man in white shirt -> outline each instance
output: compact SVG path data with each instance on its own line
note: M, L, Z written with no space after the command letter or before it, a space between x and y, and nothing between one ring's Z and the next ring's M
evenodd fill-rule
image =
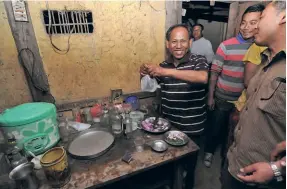
M214 54L212 47L211 42L203 37L203 32L204 28L203 25L199 24L195 24L193 27L193 41L190 49L191 53L196 54L202 55L206 58L208 63L210 64L212 61Z

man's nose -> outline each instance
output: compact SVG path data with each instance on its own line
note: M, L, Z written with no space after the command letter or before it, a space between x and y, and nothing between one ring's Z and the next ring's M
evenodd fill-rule
M179 42L176 43L176 48L180 48L181 47L181 43Z
M255 25L255 29L258 29L259 22Z
M245 24L244 29L249 29L249 24Z

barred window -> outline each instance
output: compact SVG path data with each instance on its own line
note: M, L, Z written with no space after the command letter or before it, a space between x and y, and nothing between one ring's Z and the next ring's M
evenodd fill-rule
M93 33L94 28L93 23L93 21L92 12L88 11L71 11L66 10L62 11L56 10L44 10L43 13L44 22L47 34L65 34L86 33Z

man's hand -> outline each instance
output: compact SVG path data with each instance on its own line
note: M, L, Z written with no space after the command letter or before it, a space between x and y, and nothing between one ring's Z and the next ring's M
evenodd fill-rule
M283 158L284 157L279 157L282 152L286 151L286 141L282 141L281 143L277 144L274 150L272 151L271 156L271 161L275 161L279 159L279 158Z
M274 174L271 167L269 163L265 162L260 162L253 164L241 169L240 170L241 173L237 175L242 181L249 183L267 183L271 181L273 179L274 175Z
M214 97L208 97L208 102L207 103L209 110L214 110L215 100L214 102Z
M148 71L148 66L150 65L146 64L142 64L140 68L140 72L141 76L144 76L149 74Z
M153 65L149 65L147 66L148 68L148 72L151 76L155 77L156 76L166 76L166 69L163 68L159 66Z

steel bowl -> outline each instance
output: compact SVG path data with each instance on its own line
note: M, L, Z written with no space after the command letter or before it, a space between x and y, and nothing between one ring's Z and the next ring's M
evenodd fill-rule
M153 150L157 152L163 152L167 150L168 146L166 142L162 140L155 140L150 144L152 145L150 145Z

